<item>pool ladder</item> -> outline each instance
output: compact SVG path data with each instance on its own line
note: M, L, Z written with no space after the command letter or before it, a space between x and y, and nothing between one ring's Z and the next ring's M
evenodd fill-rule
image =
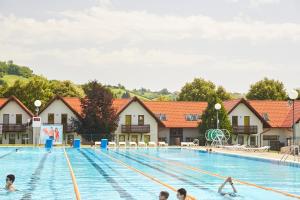
M299 152L298 155L298 156L294 153L297 153L294 151L296 150L291 148L286 152L284 153L280 160L280 162L286 162L286 161L290 155L293 155L295 163L296 161L299 162L300 162Z

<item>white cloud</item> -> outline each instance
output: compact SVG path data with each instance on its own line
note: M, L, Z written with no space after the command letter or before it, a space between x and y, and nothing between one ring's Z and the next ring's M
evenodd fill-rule
M270 70L270 66L274 66L265 61L257 60L253 61L249 58L226 58L210 53L195 51L195 48L205 41L216 43L241 41L252 44L259 43L267 44L279 41L287 41L299 44L300 36L300 24L292 23L269 23L242 18L238 18L231 21L220 21L204 15L187 16L163 15L154 14L143 11L123 11L113 9L108 1L100 1L101 6L79 11L67 11L59 13L60 17L55 19L41 20L30 18L21 18L13 15L7 16L0 16L0 60L12 59L30 65L44 66L49 68L38 69L40 73L47 72L65 78L63 73L57 74L58 69L64 70L69 73L68 67L73 66L78 70L76 77L82 81L82 72L91 71L89 79L98 72L105 73L98 68L106 70L110 68L117 72L120 68L125 67L133 70L124 75L129 77L135 75L132 71L139 71L142 67L145 71L155 70L159 72L161 68L168 69L174 68L173 73L180 73L188 68L190 75L195 69L195 73L223 69L221 77L236 71L251 70L257 72L264 70ZM182 44L188 42L191 46L183 49ZM106 81L112 78L106 73ZM48 67L53 67L53 71ZM144 85L140 83L138 87ZM124 69L122 72L127 73ZM76 73L75 69L72 73Z

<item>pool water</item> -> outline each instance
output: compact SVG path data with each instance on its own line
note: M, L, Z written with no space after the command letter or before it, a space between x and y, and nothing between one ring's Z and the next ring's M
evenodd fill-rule
M268 198L274 200L297 199L300 195L300 180L299 167L288 166L245 158L178 148L120 149L103 150L86 148L78 150L74 149L66 149L76 179L82 200L117 199L156 200L160 191L165 190L169 192L171 200L176 199L176 193L171 189L185 188L191 196L201 199L213 200L232 199L258 200ZM17 153L14 148L0 148L0 184L5 185L5 177L9 172L16 175L15 185L19 191L12 193L7 193L4 189L0 190L0 199L75 199L75 195L68 165L62 148L54 148L50 153L42 148L21 148ZM255 184L255 186L250 186L246 184L235 183L238 193L237 197L222 196L217 193L218 188L224 181L221 177L231 176L235 179L248 183ZM231 188L227 185L224 191L231 192ZM262 189L258 187L272 188L272 190ZM285 195L280 193L275 191L283 191ZM292 193L295 197L287 196Z

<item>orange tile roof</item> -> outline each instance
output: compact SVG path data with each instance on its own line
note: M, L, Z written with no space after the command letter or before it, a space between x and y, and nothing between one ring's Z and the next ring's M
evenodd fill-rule
M73 109L73 111L77 112L79 114L83 113L82 112L81 103L80 98L76 97L62 97L62 98L65 102L66 103ZM131 99L114 99L113 102L113 106L116 110L117 112L123 108L130 100Z
M162 121L165 127L189 128L193 128L198 127L200 121L186 121L185 115L190 114L199 114L201 115L207 106L207 102L202 102L160 101L143 101L144 105L155 115L160 114L165 114L167 119L166 121ZM267 113L269 118L268 124L272 127L279 127L286 128L292 126L292 106L289 105L287 101L256 100L248 100L249 105L259 114L262 120L264 113ZM81 115L82 110L80 104L80 99L76 97L63 97L64 101L76 112ZM113 106L118 112L125 108L132 99L113 99ZM239 103L240 103L242 99L234 99L234 100L223 101L225 109L229 112ZM295 121L300 120L300 101L295 101ZM5 99L0 99L0 107L5 101Z
M9 98L0 98L0 106L1 108L3 104L4 105L8 99Z
M241 100L242 99L234 99L232 100L228 100L223 102L224 108L225 106L226 111L230 112Z
M272 127L277 127L286 128L291 127L293 123L292 118L292 107L293 106L289 105L288 101L281 101L261 100L248 100L249 103L262 117L264 113L268 113L269 123ZM299 101L295 101L295 120L299 119L300 117L300 103Z
M206 108L207 106L207 102L197 102L165 101L144 101L144 104L155 114L165 114L167 120L162 122L165 126L171 128L171 127L184 128L193 128L198 127L200 121L188 121L185 119L185 115L190 114L199 114L201 115Z

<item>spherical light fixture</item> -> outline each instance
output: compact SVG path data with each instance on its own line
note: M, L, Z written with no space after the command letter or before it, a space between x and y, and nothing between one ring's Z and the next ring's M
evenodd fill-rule
M40 107L42 103L41 102L40 100L36 100L34 103L34 104L36 107Z
M216 110L220 110L221 108L221 104L220 103L216 103L214 107L215 107Z
M295 100L298 96L298 92L295 90L290 90L288 93L288 95L291 100Z

